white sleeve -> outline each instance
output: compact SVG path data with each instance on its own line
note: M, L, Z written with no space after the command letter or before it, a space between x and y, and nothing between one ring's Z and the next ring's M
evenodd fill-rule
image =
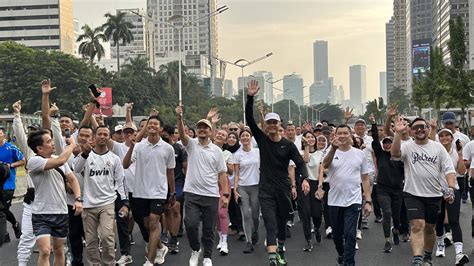
M116 161L114 164L114 178L116 182L117 188L116 188L121 200L126 200L127 198L125 193L124 184L124 170L120 159L117 155L116 160Z
M83 158L82 153L75 157L74 160L73 165L76 172L80 173L81 172L84 170L87 159Z
M21 118L18 114L14 116L13 125L13 132L16 138L16 142L19 148L23 153L25 157L27 160L33 155L31 149L28 147L27 142L27 138L23 125Z
M51 128L53 136L52 135L55 146L55 153L56 155L60 155L64 150L65 146L65 142L62 136L62 132L61 131L59 122L58 118L51 118ZM78 141L74 142L77 143L77 142Z
M369 170L368 169L368 161L366 155L365 157L365 153L363 153L362 156L363 157L361 169L361 174L368 174Z
M470 142L466 144L466 145L463 149L463 159L469 161L471 161L473 157L472 155L474 151L474 141L470 141Z
M39 156L34 156L30 158L27 163L27 168L29 172L34 173L40 172L44 171L47 161L47 159Z
M174 149L172 146L168 146L169 148L169 152L168 152L166 164L167 164L167 169L174 169L176 165L176 163Z
M219 151L215 154L219 155L217 157L217 173L220 173L227 172L227 166L222 152L220 151Z

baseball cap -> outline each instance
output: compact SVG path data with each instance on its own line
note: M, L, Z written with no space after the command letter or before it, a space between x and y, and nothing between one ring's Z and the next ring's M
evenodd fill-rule
M321 129L321 131L322 133L327 132L329 132L329 134L332 130L332 128L328 126L323 126Z
M210 121L206 119L202 119L200 120L196 123L196 127L197 127L201 124L203 124L209 127L210 128L212 128L212 125Z
M360 118L361 119L357 119L354 124L355 125L359 123L361 123L366 124L365 120Z
M26 127L29 128L27 129L31 128L35 130L38 130L42 127L38 124L32 124Z
M265 116L264 121L272 120L276 120L280 122L281 121L280 116L276 113L267 113Z
M133 123L127 123L123 126L122 130L124 131L130 129L134 131L137 131L137 129L136 125L132 122Z
M442 115L442 122L445 123L455 123L456 121L456 115L452 112L447 112Z
M443 129L439 130L437 134L439 135L444 132L446 132L450 134L452 137L453 135L453 134L451 130L446 128L441 128Z
M382 144L384 144L388 142L392 143L393 141L391 137L385 137L384 139L383 137Z
M121 125L117 125L116 127L115 125L114 132L117 132L123 130L123 126Z
M320 122L319 122L314 126L318 127L322 127L324 125Z

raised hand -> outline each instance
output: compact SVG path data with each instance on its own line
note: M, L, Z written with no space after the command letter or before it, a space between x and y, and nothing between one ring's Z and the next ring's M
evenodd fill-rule
M212 107L209 111L207 115L207 119L210 119L217 115L218 110L217 107Z
M347 121L351 118L353 117L353 108L351 109L348 107L346 107L346 109L344 113L344 119Z
M59 113L59 107L55 104L57 103L53 103L50 108L50 114L48 114L52 117L55 116Z
M400 134L401 134L407 131L408 129L408 125L404 119L402 118L404 117L399 117L397 120L396 124L395 122L395 131Z
M220 120L219 115L217 112L215 115L211 117L211 121L209 121L213 124L217 124Z
M430 125L431 129L437 129L437 118L435 117L430 120Z
M151 111L149 116L158 116L159 115L159 111L154 108L153 107L152 111Z
M125 103L125 107L127 111L131 111L133 108L133 104L135 103L132 102L130 103Z
M255 80L251 80L253 81L249 81L251 82L247 84L248 88L247 89L247 94L250 96L255 96L258 92L260 88L259 89L258 82Z
M395 117L393 116L397 115L398 111L398 106L396 104L392 104L388 107L387 114L390 117Z
M181 117L183 114L183 106L177 106L175 109L176 114Z
M373 113L371 113L368 118L368 120L369 120L371 124L375 124L375 117Z
M46 79L44 80L43 80L41 84L42 86L42 93L44 94L48 94L53 90L57 88L55 87L51 87L51 81L50 79Z
M264 106L264 105L263 101L259 101L257 108L260 114L261 113L263 114L265 109Z
M305 132L306 131L312 131L311 125L307 122L305 122L302 126Z
M21 100L19 100L15 102L12 106L13 111L15 114L19 114L21 110Z

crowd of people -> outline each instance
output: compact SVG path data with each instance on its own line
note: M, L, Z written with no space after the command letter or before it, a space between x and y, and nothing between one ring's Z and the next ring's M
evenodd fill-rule
M384 124L379 125L372 114L368 120L357 119L351 128L348 123L353 111L346 109L344 124L335 125L325 121L297 125L290 121L283 122L278 114L258 108L259 120L254 119L254 98L259 90L258 82L252 81L248 84L245 114L248 126L238 123L221 124L217 108L212 108L206 117L196 122L193 129L183 121L183 106L175 107L176 120L164 122L155 110L135 126L132 116L133 103L126 103L126 122L111 129L105 125L102 116L93 114L98 103L94 97L85 105L82 119L78 124L48 99L54 90L49 79L41 83L42 101L42 125L24 126L21 116L21 100L13 104L13 132L15 143L8 142L5 128L0 128L0 244L12 241L6 229L8 220L19 240L17 255L19 266L28 265L35 244L39 252L38 265L49 265L52 253L55 265L126 265L134 262L145 265L164 264L167 255L180 253L178 238L186 234L191 250L189 266L211 265L215 247L221 256L229 254L228 235L235 235L246 244L244 250L232 252L254 253L262 223L266 234L265 242L270 266L287 265L285 241L295 229L294 218L299 216L304 237L301 241L301 250L311 253L315 241L320 243L323 236L333 239L337 254L336 265L356 265L355 254L364 229L369 228L368 217L374 212L375 222L382 223L380 243L382 252L391 253L393 245L410 241L413 265L432 265L432 256L445 257L447 245L454 245L455 265L463 265L469 262L459 221L461 206L474 191L474 140L458 130L455 113L447 112L442 115L442 127L438 127L436 120L427 121L420 117L410 120L398 114L396 106L389 106ZM21 224L10 210L16 182L16 168L25 165L27 189L24 199ZM132 257L131 248L135 241L131 235L136 222L146 247L145 261ZM116 246L121 256L116 259Z

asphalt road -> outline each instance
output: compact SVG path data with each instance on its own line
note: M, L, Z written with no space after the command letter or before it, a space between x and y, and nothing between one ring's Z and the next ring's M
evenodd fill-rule
M374 222L371 216L369 224L370 228L363 231L363 239L358 241L360 247L356 255L356 264L361 265L410 265L411 260L410 243L401 243L397 246L393 246L393 253L382 253L384 243L382 225ZM297 221L292 230L292 238L288 239L286 243L288 265L335 265L336 253L332 240L323 238L322 243L316 243L312 252L303 252L304 240L301 223ZM235 236L229 236L229 256L220 256L216 251L213 255L213 264L229 266L236 265L253 265L257 266L268 265L268 260L262 240L257 246L253 254L242 254L245 243L237 240ZM464 252L471 256L472 250L471 225L471 203L462 204L460 221L463 229L464 247ZM165 265L187 265L191 251L185 234L180 240L180 253L176 255L167 255ZM16 248L19 241L12 238L12 242L5 244L0 250L0 266L10 266L17 265L16 256ZM140 234L136 226L133 234L136 243L132 248L132 255L135 262L130 265L142 265L145 260L145 248ZM434 265L454 265L454 246L446 248L446 258L434 258ZM21 220L22 203L15 203L12 208L17 218ZM38 254L34 252L29 265L35 265ZM259 239L264 240L264 231L261 227ZM8 224L10 235L14 236L10 225ZM121 256L117 252L117 259Z

